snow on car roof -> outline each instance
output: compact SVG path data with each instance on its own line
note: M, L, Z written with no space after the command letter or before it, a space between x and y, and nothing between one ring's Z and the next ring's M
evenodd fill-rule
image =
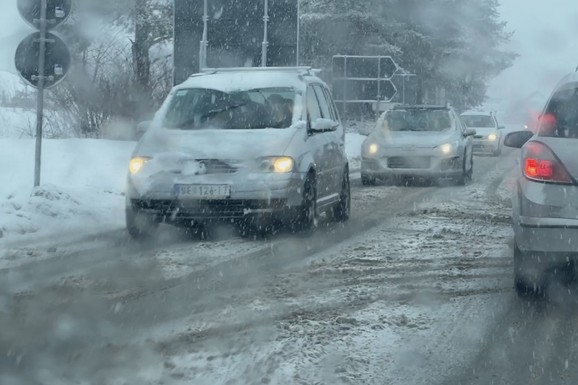
M184 82L176 87L179 89L186 88L208 88L227 92L259 88L282 87L290 87L295 89L304 91L308 82L314 81L319 83L323 83L321 79L311 75L304 76L303 72L296 69L294 71L269 68L266 70L229 70L221 72L218 71L198 74L194 75Z

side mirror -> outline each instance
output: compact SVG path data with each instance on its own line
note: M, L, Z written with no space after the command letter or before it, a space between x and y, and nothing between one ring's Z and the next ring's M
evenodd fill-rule
M475 136L477 132L476 131L476 130L471 128L467 128L466 130L465 128L463 135L466 137L471 136Z
M518 131L507 134L504 140L504 145L508 147L515 148L520 148L534 136L534 133L530 131Z
M506 128L504 125L499 125L498 128L498 130L502 130Z
M339 123L334 121L330 119L318 118L311 125L311 131L314 132L320 132L335 131L336 129L339 125Z

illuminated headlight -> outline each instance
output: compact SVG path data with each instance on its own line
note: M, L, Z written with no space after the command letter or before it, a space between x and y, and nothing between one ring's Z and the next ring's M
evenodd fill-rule
M379 147L377 144L373 143L368 146L368 154L373 155L377 154Z
M491 134L488 136L488 140L491 141L496 141L497 139L497 135L495 134Z
M288 173L294 171L294 160L289 157L270 157L268 158L264 158L261 160L260 167L261 171L267 172L282 173Z
M135 157L130 160L129 165L129 170L132 175L134 175L140 172L144 166L150 159L151 158L145 157Z
M447 143L440 146L440 149L443 154L447 155L453 152L454 148L453 144L449 143Z

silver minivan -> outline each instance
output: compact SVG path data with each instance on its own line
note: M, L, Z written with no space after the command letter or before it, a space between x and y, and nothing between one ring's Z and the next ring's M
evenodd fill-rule
M131 236L137 238L150 236L161 222L181 226L198 226L213 221L224 221L239 224L245 229L268 231L277 223L302 231L312 231L317 225L319 215L325 213L336 221L347 221L350 211L350 188L348 162L344 144L345 133L328 87L310 68L300 67L278 68L251 68L210 69L195 75L173 89L138 144L129 165L126 201L126 225Z

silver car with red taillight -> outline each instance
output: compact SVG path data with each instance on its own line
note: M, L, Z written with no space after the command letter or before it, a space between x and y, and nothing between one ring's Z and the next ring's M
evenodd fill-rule
M513 224L515 235L514 258L515 286L520 295L537 294L544 293L549 278L554 274L564 278L572 278L574 274L574 266L578 256L578 75L572 74L562 81L551 96L541 117L537 132L519 131L508 134L505 139L506 146L522 149L513 199Z

